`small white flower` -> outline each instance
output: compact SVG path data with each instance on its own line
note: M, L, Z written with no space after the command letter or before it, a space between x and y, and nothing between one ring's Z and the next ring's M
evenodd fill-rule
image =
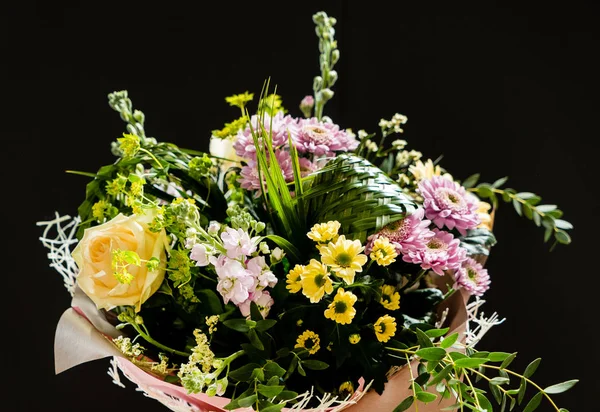
M193 245L190 255L190 258L196 262L196 266L203 267L209 265L209 256L211 255L210 250L203 244L197 243Z
M269 245L265 242L261 242L259 245L259 249L262 254L269 254L270 252L270 250Z
M208 229L208 233L213 236L217 234L219 234L218 233L220 229L220 223L216 221L211 221L209 224Z
M282 260L285 255L285 253L281 248L277 247L275 247L271 253L271 263L278 262Z

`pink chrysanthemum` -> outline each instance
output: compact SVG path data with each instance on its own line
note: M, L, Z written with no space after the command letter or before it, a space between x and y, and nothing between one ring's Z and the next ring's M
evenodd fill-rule
M420 182L418 190L424 200L425 216L429 219L440 229L445 226L451 230L455 228L463 235L466 235L466 230L474 228L480 224L480 220L477 213L479 204L478 199L473 195L469 193L461 186L457 183L449 179L439 176L435 176L431 179L425 179Z
M483 268L483 266L472 258L467 258L462 264L460 268L455 273L455 282L454 289L463 288L472 295L479 296L483 295L485 291L489 290L490 278L487 269Z
M460 247L460 241L454 237L451 233L434 229L434 236L430 238L424 248L413 251L409 251L403 256L403 260L410 263L420 264L421 268L427 270L432 270L438 275L443 276L445 270L459 269L462 263L467 259L466 250Z
M258 166L256 160L250 160L247 165L242 167L238 181L240 182L242 188L252 191L256 191L255 196L259 196L261 192L261 186L258 173ZM294 180L292 161L289 152L281 150L275 150L275 156L282 171L283 176L287 183ZM265 181L265 177L261 175L263 182Z
M428 220L424 220L424 209L418 208L413 214L406 217L402 220L389 224L376 234L369 236L365 251L366 255L370 253L375 240L380 237L386 237L395 247L398 253L402 254L425 248L426 244L435 235L429 228L431 222Z
M303 152L313 153L318 156L324 155L331 156L334 152L347 151L351 151L357 148L359 142L351 135L340 129L339 126L333 123L319 121L318 119L313 117L309 119L301 119L298 123L298 127L294 135L294 143L299 152Z
M297 128L297 120L289 115L285 116L282 112L278 112L272 119L268 114L264 114L263 125L265 130L272 133L272 141L274 148L285 146L288 142L288 132L294 134ZM235 138L233 146L238 156L247 159L256 159L256 149L250 126L248 126L244 129L239 131ZM251 118L252 129L260 135L261 130L258 129L259 119L257 115L253 115Z

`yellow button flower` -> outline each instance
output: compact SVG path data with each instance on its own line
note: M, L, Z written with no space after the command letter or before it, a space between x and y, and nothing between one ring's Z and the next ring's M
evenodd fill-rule
M390 243L388 238L384 237L379 237L374 241L372 250L370 254L370 258L375 261L378 265L383 266L387 266L395 261L395 259L398 255L394 246Z
M377 339L381 342L387 342L391 337L395 335L396 331L396 323L394 318L388 315L384 315L378 319L374 325L374 328Z
M340 399L345 400L350 398L354 393L354 385L349 381L348 381L341 384L338 391Z
M320 251L323 263L331 267L331 269L336 275L344 280L348 285L354 282L355 272L362 272L362 266L366 263L368 259L366 255L361 253L364 249L359 240L348 240L342 234L335 243L331 242L326 246L321 247Z
M325 317L341 324L350 324L356 313L356 310L353 306L357 299L356 295L351 292L345 292L343 288L339 288L333 300L325 311L324 313Z
M477 228L485 228L492 231L493 225L493 219L490 213L491 206L488 202L480 201L478 207L477 213L481 223Z
M320 348L320 339L318 334L309 330L305 330L302 334L298 336L297 341L295 348L303 348L308 350L309 354L315 354Z
M383 285L381 289L381 297L380 302L386 309L391 310L396 310L400 308L400 294L396 290L394 286L388 285Z
M329 221L326 223L315 224L307 234L310 239L318 243L324 243L336 239L341 225L338 221Z
M361 338L360 334L356 333L349 335L349 342L352 344L356 344L360 342Z
M311 303L316 303L321 300L325 293L329 294L333 292L333 285L329 276L328 267L315 259L311 259L310 263L306 266L304 274L301 281L303 294L310 299Z
M286 287L291 293L295 293L299 292L302 288L302 282L301 284L302 276L306 270L305 266L297 264L288 274L286 278L286 283L287 283Z

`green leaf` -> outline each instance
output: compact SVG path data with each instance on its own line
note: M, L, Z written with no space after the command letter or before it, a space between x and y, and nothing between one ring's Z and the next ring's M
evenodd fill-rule
M497 403L500 404L502 401L502 395L500 391L496 385L492 384L492 382L489 383L489 388Z
M420 392L416 392L416 398L420 401L426 403L432 402L433 401L437 399L437 395L429 392L423 391L418 391Z
M460 245L465 249L469 255L489 255L489 249L497 243L497 240L492 232L485 228L478 228L467 231L466 235L460 237Z
M533 220L537 227L541 226L541 217L538 213L534 213L533 216Z
M228 376L238 381L245 382L249 380L252 375L254 368L260 368L260 365L254 363L250 363L230 372Z
M285 386L280 385L274 386L270 386L259 384L257 387L258 392L264 396L268 398L270 398L274 397L278 395L282 392L285 387Z
M326 363L318 360L304 360L300 363L305 367L312 370L323 370L328 368L330 366Z
M255 380L261 382L265 381L265 375L263 369L260 367L258 367L254 369L250 378L250 381L254 381Z
M531 206L526 203L522 205L523 207L523 213L526 218L531 220L533 216L533 212Z
M297 369L300 375L302 376L306 376L306 373L303 367L302 368L302 364L299 362L297 365Z
M465 188L471 188L476 185L480 177L480 175L481 174L478 173L474 174L465 179L463 183L462 181L462 186Z
M394 408L393 412L402 412L410 408L412 405L414 401L414 396L410 396L406 398L395 408Z
M488 198L494 197L494 193L492 189L491 185L484 183L477 185L477 192L481 197Z
M501 385L505 384L510 383L510 379L503 377L495 377L490 380L490 384L493 385Z
M563 382L558 384L552 385L544 389L544 392L548 394L558 394L566 391L572 388L579 380L574 379L576 380L571 380Z
M297 397L298 395L298 393L293 391L286 390L282 390L277 397L278 400L291 400Z
M279 364L273 361L268 361L263 368L265 372L266 378L269 379L274 376L281 377L283 377L286 372L286 370L282 368Z
M252 320L256 322L264 319L257 304L253 301L251 301L250 306L250 310L251 320Z
M433 342L432 344L431 340L427 334L420 329L416 327L416 333L418 342L421 348L424 348L433 347Z
M449 328L437 329L433 328L435 329L432 329L425 331L425 334L430 338L435 338L440 337L446 335L449 330Z
M204 308L212 314L219 314L223 313L222 299L216 295L214 291L210 289L202 289L195 292L201 301Z
M432 386L436 385L445 379L453 369L453 365L451 364L447 364L443 369L433 376L433 377L427 384L427 386Z
M255 329L250 329L248 336L251 344L256 348L260 350L264 350L264 346L257 333Z
M485 358L462 358L464 359L459 359L455 361L455 367L470 368L476 368L485 363L489 361L489 359Z
M426 360L431 361L437 361L441 360L446 356L446 352L443 348L435 347L430 347L426 348L423 348L416 351L416 355Z
M517 356L517 352L515 352L513 353L504 359L504 360L500 366L501 369L504 369L508 367L516 357Z
M518 215L521 216L523 215L523 208L521 203L515 198L513 198L512 201L513 206Z
M537 358L528 365L525 370L523 374L524 378L529 378L534 374L538 367L541 361L541 358Z
M258 398L256 394L253 394L253 395L240 399L237 400L238 403L240 407L249 407L253 405L257 400Z
M557 205L538 205L536 207L539 212L545 213L553 211L557 209Z
M276 320L272 319L263 319L265 320L261 320L257 321L256 328L259 331L263 332L273 327L277 322Z
M540 404L543 397L543 393L539 392L531 399L523 411L524 412L532 412L537 409L537 408Z
M503 361L511 355L510 353L502 352L490 352L487 356L490 360L492 362L501 362Z
M556 230L554 235L556 240L560 243L563 244L569 244L571 243L571 239L570 235L566 232L562 230L558 229L559 230Z
M446 349L450 348L457 340L459 336L459 334L458 333L454 333L444 338L440 344L440 347Z
M527 384L527 380L525 379L521 379L521 380L517 396L518 404L520 405L522 402L524 398L526 392Z
M478 401L481 407L487 411L487 412L491 412L493 411L493 407L491 403L486 396L482 393L478 392L476 395Z
M417 399L424 403L427 403L435 401L437 399L437 395L433 393L429 392L421 391L416 393Z
M292 263L298 263L303 261L302 255L298 248L286 239L280 236L271 234L263 237L270 240L271 240L284 250Z
M223 321L225 322L222 323L227 327L231 329L235 330L239 332L248 332L250 329L247 324L246 319L231 319Z
M495 181L491 186L496 189L500 187L505 184L508 179L508 177L504 177Z

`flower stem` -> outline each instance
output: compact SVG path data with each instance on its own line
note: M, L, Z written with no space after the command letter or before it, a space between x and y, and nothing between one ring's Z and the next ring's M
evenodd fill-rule
M179 351L168 347L160 343L153 339L146 333L134 322L128 323L134 328L143 339L155 346L170 353L172 353L180 356L189 357L191 354L187 352Z

